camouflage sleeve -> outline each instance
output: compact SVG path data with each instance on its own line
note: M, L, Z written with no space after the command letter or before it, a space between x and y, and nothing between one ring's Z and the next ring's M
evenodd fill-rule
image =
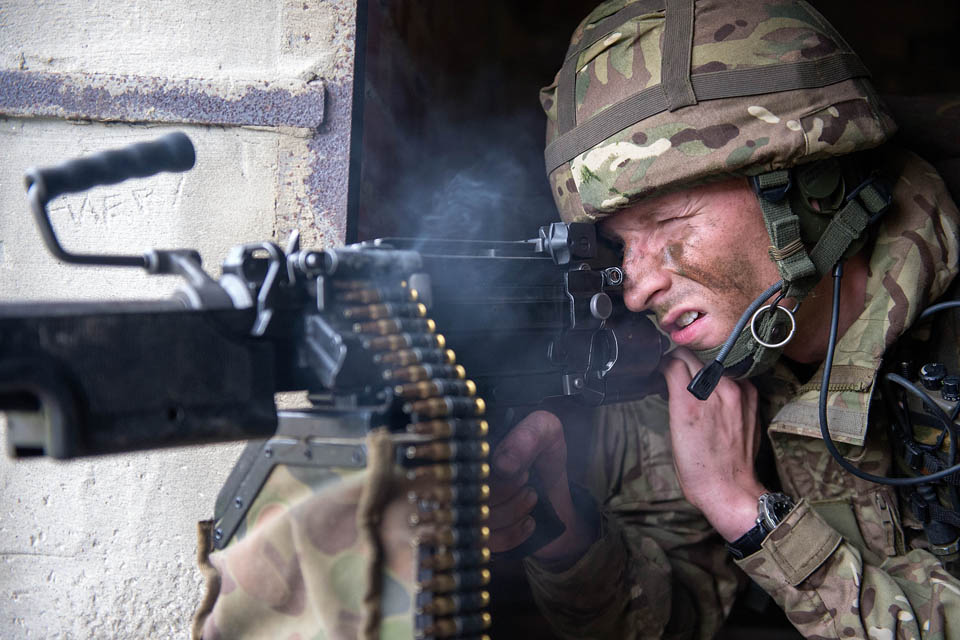
M600 538L574 566L556 574L530 558L526 563L528 577L538 606L561 636L572 638L711 638L721 626L735 598L739 576L720 539L700 513L684 500L673 466L665 402L658 397L640 402L601 408L597 417L589 476L590 488L601 507L603 519Z
M917 549L903 555L889 557L877 566L867 562L859 550L828 525L807 502L802 501L768 537L761 550L738 563L751 578L767 591L784 610L792 623L808 638L908 638L942 639L951 637L949 630L960 629L960 583L946 572L931 553Z

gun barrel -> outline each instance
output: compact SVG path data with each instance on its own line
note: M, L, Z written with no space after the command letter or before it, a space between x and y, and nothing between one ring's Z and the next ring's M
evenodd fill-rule
M115 311L123 303L114 303L112 312L81 313L87 306L51 305L57 313L38 314L44 307L34 307L33 312L13 315L10 307L0 307L0 406L8 415L8 441L15 456L44 455L61 458L271 436L276 426L272 346L247 337L254 312L250 310L207 311L158 309ZM21 313L30 305L20 305Z

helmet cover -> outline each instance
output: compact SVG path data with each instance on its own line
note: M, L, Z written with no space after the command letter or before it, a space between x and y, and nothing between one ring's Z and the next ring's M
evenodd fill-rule
M612 0L599 5L575 30L564 66L553 83L541 90L541 103L547 115L547 173L562 220L592 223L643 198L709 180L756 174L875 147L891 137L896 126L870 85L868 73L852 50L820 14L804 2L792 0L657 0Z

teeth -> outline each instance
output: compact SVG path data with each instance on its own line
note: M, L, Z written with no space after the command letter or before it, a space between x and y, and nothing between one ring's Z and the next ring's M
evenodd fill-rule
M689 311L684 313L677 319L676 324L682 328L686 327L695 321L701 314L695 311Z

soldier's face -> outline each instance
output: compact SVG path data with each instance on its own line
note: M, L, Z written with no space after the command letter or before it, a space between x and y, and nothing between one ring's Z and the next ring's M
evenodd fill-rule
M780 278L777 268L768 255L769 238L765 229L759 204L746 179L735 178L645 200L601 222L600 233L623 245L624 295L627 307L634 311L653 310L659 323L675 343L697 350L713 348L723 343L748 305L761 293Z

